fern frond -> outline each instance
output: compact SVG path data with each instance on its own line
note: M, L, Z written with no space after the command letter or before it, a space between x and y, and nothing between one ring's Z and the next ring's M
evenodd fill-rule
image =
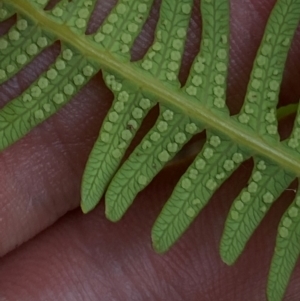
M300 209L300 202L299 187L298 192L294 201L283 215L280 221L274 254L272 261L268 279L268 286L267 293L269 300L276 301L282 300L291 275L300 253L300 217L299 213Z
M197 130L197 126L188 118L179 114L175 114L172 110L162 107L160 109L160 115L154 126L135 150L113 179L106 195L106 213L108 218L115 221L120 219L138 192L142 190L154 177L162 168L192 136ZM184 41L189 23L192 1L189 0L181 1L168 0L162 4L160 18L156 31L156 37L154 43L143 60L137 64L157 78L169 85L179 88L179 83L178 74L183 53L184 47ZM149 154L144 160L141 156L145 151ZM162 37L169 35L168 39L162 43ZM143 111L143 106L140 102L139 106ZM192 129L185 133L187 127ZM128 177L128 170L130 170L130 177ZM147 157L148 161L144 162ZM172 146L168 145L172 142Z
M130 62L130 50L136 38L139 34L148 16L154 0L133 1L119 0L118 2L101 26L95 33L87 37L98 50L107 51L115 56L118 56L118 59L124 62Z
M245 124L256 132L265 139L279 141L279 135L277 129L277 120L275 114L284 68L287 56L294 34L299 22L299 3L292 1L279 1L275 6L270 16L261 45L258 51L253 67L244 104L240 113L237 118L243 124Z
M291 42L299 21L300 10L299 3L295 3L290 1L283 1L277 3L270 17L262 42L255 60L243 108L237 117L240 122L248 126L265 139L279 141L279 135L277 129L277 119L275 114L285 62ZM234 202L229 213L226 223L223 237L221 241L221 255L224 261L228 263L233 263L244 248L246 243L269 209L271 205L291 183L295 176L291 173L284 170L279 166L270 161L266 161L264 157L254 156L254 160L255 166L247 188L244 189Z
M279 301L282 300L284 294L290 278L300 253L300 196L299 183L298 186L298 190L293 202L282 216L278 229L277 239L268 279L268 285L267 292L269 300ZM298 110L293 129L290 138L285 141L286 144L300 152L300 145L298 142L300 138L300 110L298 106Z
M194 134L201 131L204 127L198 122L194 123L193 119L186 119L184 115L165 109L161 109L161 114L156 124L122 167L113 179L106 195L106 211L109 218L113 220L117 220L121 218L127 208L132 202L137 193L143 189L163 167L167 162L171 160L174 156L191 137ZM228 9L225 2L220 5L215 4L219 9L212 10L212 4L203 3L202 8L204 12L203 29L203 37L202 50L196 58L194 63L186 85L182 90L189 97L194 97L198 100L202 100L208 107L213 106L217 98L213 87L216 80L220 84L216 88L220 90L219 101L222 102L221 110L225 107L224 95L225 91L228 56L228 28L229 24ZM173 43L178 43L178 38L186 36L183 28L175 28L177 31L177 36ZM140 156L147 149L148 154L147 161ZM174 59L171 52L170 62L166 59L167 63L174 64ZM129 169L131 172L131 178L125 177ZM214 36L216 40L211 40L210 36ZM120 195L120 188L125 190ZM167 73L167 83L170 80ZM172 117L166 117L168 112ZM213 16L210 11L214 12ZM213 59L212 53L216 60Z
M73 31L79 34L85 33L90 17L96 3L96 0L88 1L84 0L76 1L76 3L72 2L68 0L64 0L57 3L56 6L49 11L46 12L49 18L53 19L56 23L64 24L68 27Z
M89 64L87 59L83 58L76 50L64 45L62 48L62 52L50 69L43 74L26 90L19 96L7 104L0 112L0 149L4 149L22 137L37 125L52 115L73 97L94 73L94 68ZM40 35L40 43L46 46L48 39Z
M123 86L125 86L118 95L117 103L113 104L111 111L108 114L108 122L112 123L116 122L113 117L118 116L122 113L127 118L122 120L121 126L115 134L104 127L99 136L107 135L113 133L110 141L102 141L109 145L109 149L104 150L104 145L96 144L90 158L87 167L84 177L82 204L83 210L87 212L87 203L93 205L88 205L90 209L96 205L117 168L126 149L133 138L133 134L140 126L143 118L156 102L152 101L145 95L138 88L136 93L128 96L125 83L118 82L109 83L113 89L113 84ZM191 9L191 1L189 0L182 5L182 1L174 3L174 1L166 1L162 4L160 21L157 28L155 41L147 53L142 61L135 63L139 66L157 78L172 85L179 86L177 75L179 68L184 45L184 41L177 38L172 38L172 34L185 37ZM162 37L167 35L171 31L170 39L166 41L166 46L162 42ZM99 154L101 152L106 155L112 153L114 158L106 159ZM95 190L91 187L94 183L98 190L94 196L89 195ZM158 133L151 137L153 141L157 140L162 136ZM95 160L101 162L101 166L96 170ZM127 111L123 113L123 110L124 102L131 104L125 107ZM110 199L107 199L107 212L109 212L110 204ZM139 10L143 12L147 9L138 7L138 14L140 14ZM186 7L187 13L182 13L182 7ZM115 79L106 75L106 81ZM89 165L92 170L90 173L89 169ZM157 139L153 137L160 135ZM95 173L93 179L92 172ZM110 142L114 140L114 144ZM94 177L98 177L97 181ZM84 193L88 190L88 194ZM95 149L95 156L93 155Z
M229 213L221 242L220 250L223 261L229 264L233 264L242 252L246 244L257 227L265 216L275 200L278 198L294 179L294 175L288 173L272 163L273 162L267 162L261 158L255 158L255 167L246 188L245 187L233 203Z
M199 129L190 119L179 114L177 114L161 106L161 113L155 125L143 140L140 145L136 147L134 151L115 175L107 190L105 197L106 203L106 214L109 219L115 221L120 219L131 204L138 192L145 188L158 173L176 154L182 147L184 142L188 141Z
M0 38L0 83L2 83L9 79L16 74L29 63L44 49L54 41L54 37L50 34L42 30L36 23L29 19L23 18L19 14L16 25L11 28L8 33Z
M161 253L168 250L189 226L217 190L246 159L253 158L254 168L247 186L242 190L230 209L221 243L221 255L224 261L231 264L238 258L250 237L275 201L294 179L300 176L300 124L299 111L291 137L285 141L280 142L277 126L277 117L295 111L295 107L284 108L276 118L276 110L285 63L294 34L300 19L300 0L278 0L270 16L261 45L254 63L242 110L235 116L230 116L226 103L227 78L229 59L229 0L201 0L201 9L203 20L201 48L193 63L185 85L181 86L178 76L181 65L193 0L162 0L154 41L144 57L136 62L131 62L130 52L145 23L153 4L153 0L119 0L100 27L91 36L85 33L97 0L60 0L51 10L45 10L48 0L4 0L0 5L0 20L4 20L16 13L18 20L8 33L0 38L0 84L16 74L36 57L41 51L57 41L61 42L61 51L55 62L19 96L0 109L0 149L6 148L56 112L74 96L95 74L101 70L105 83L115 96L112 105L104 121L87 163L82 180L82 210L87 213L96 206L105 192L106 214L109 219L115 221L120 219L137 196L196 133L206 130L206 141L202 149L180 180L155 223L152 234L154 248ZM268 291L270 301L281 300L299 252L298 218L299 196L284 216L280 225L276 248L270 272ZM159 107L159 115L154 125L124 163L119 167L125 153L148 112L157 103Z
M139 87L131 85L130 81L125 80L121 77L117 77L105 71L104 76L107 85L112 91L115 97L112 108L103 122L103 126L88 160L83 177L82 192L82 202L81 207L84 212L88 212L96 206L104 192L109 181L117 169L124 154L131 141L141 124L143 119L154 104ZM102 26L102 31L94 34L94 40L113 52L115 51L121 53L123 60L129 61L129 50L138 34L151 6L152 1L147 1L144 3L132 2L131 7L125 6L126 1L121 1L110 14ZM128 32L120 34L123 27L128 29ZM112 25L111 19L118 20ZM129 17L125 12L130 9ZM141 64L147 63L147 58Z
M206 205L213 194L220 186L233 172L243 161L247 155L242 149L232 143L228 138L210 133L208 137L208 141L204 146L202 151L196 158L185 174L183 175L155 223L152 232L152 238L155 249L160 252L166 252L190 225L200 211Z

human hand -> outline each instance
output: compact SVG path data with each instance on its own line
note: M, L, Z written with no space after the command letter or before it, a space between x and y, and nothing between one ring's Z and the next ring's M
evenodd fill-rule
M165 300L238 301L251 300L264 301L267 275L274 246L277 226L280 216L294 195L293 191L286 191L274 206L251 240L242 256L233 267L228 267L222 262L218 253L219 243L226 216L232 201L246 183L251 171L251 162L246 162L218 191L208 205L177 244L166 254L158 255L151 248L150 234L151 226L180 176L188 165L189 158L184 163L166 168L139 196L121 221L114 225L105 219L103 202L90 214L84 216L78 208L80 200L80 184L85 162L96 138L102 121L112 101L112 95L104 85L99 73L74 99L58 113L0 155L2 169L0 180L0 253L3 257L0 262L0 300L10 301L61 300L99 300L103 301L132 300ZM228 103L232 114L236 114L242 104L253 60L262 35L266 21L275 1L267 0L232 0L231 31L231 44L232 48L228 94ZM59 45L55 44L17 76L0 87L2 105L18 94L34 80L54 59L59 52ZM298 32L287 66L281 97L281 104L295 102L299 99L300 33ZM185 78L200 41L199 4L197 0L181 77ZM134 48L133 58L140 58L149 44L158 10L154 10L152 17ZM299 286L300 272L298 265L294 274L285 299L292 301L299 300L300 290ZM94 29L115 1L100 1L91 26ZM155 109L139 137L146 131L155 118ZM1 34L12 24L12 20L0 25ZM281 126L283 135L289 130L290 121Z

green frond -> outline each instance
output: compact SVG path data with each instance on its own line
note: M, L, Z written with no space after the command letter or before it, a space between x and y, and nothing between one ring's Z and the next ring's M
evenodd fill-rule
M171 85L179 88L180 84L178 79L178 75L181 63L190 17L191 10L193 1L189 0L167 0L162 3L160 10L160 16L155 34L155 40L142 61L136 63L147 75L151 75L167 85Z
M271 14L259 49L254 63L247 90L245 101L240 113L238 114L237 119L243 124L259 134L262 137L267 140L279 142L279 135L277 129L276 109L285 63L292 40L299 22L300 8L298 1L283 0L277 2Z
M81 207L84 212L88 212L96 206L104 192L111 178L116 171L127 148L141 124L143 119L153 105L147 95L142 93L139 88L132 88L128 91L126 88L130 83L126 81L109 74L105 74L105 78L106 82L113 92L115 99L113 103L112 108L103 122L103 126L101 130L98 138L92 150L84 172L82 186L82 200Z
M229 58L229 1L201 1L202 23L202 38L200 51L194 62L186 84L182 90L188 97L192 97L197 102L199 102L205 106L212 109L215 114L221 114L228 115L228 110L226 104L226 98L227 78Z
M269 301L280 301L283 297L291 275L300 254L300 198L299 187L298 192L294 201L283 215L279 224L275 250L272 261L268 279L267 295Z
M151 100L151 96L144 95L138 87L130 87L130 83L123 82L119 87L120 91L117 95L107 117L104 121L103 126L98 139L92 151L83 177L82 200L82 207L84 212L91 210L99 201L111 179L116 171L124 154L141 123L151 107L155 104L155 100ZM169 0L162 3L160 19L156 31L156 37L154 42L143 59L135 64L162 81L179 86L178 74L184 46L184 42L174 37L180 28L180 33L186 35L191 10L192 0L186 0L182 6L182 1ZM110 203L114 201L114 197L106 200L108 204L107 213L109 214ZM106 81L114 80L114 76L107 75ZM107 82L115 94L113 87L117 84ZM164 36L168 37L166 43L161 43ZM109 130L105 129L108 121L111 125ZM188 10L182 10L183 7Z
M202 150L180 180L156 221L153 227L152 233L152 237L154 248L159 252L165 252L172 246L190 225L195 218L208 202L214 193L220 186L238 167L248 156L244 151L230 141L227 137L223 137L212 133L208 133L207 141Z
M69 18L73 17L72 10L75 4L71 1L67 0L61 0L49 11L44 12L48 15L48 17L51 19L55 22L59 24L66 24Z
M41 51L58 40L61 44L61 52L56 61L19 96L12 100L0 110L0 150L4 149L21 138L37 125L47 119L73 98L95 74L101 71L107 87L112 91L114 98L110 109L102 124L98 137L88 159L82 180L81 207L84 212L92 211L105 193L106 216L113 221L119 221L136 197L195 134L206 131L206 141L202 149L179 181L154 224L152 235L154 248L159 252L166 252L188 228L217 190L245 160L252 158L254 162L252 174L246 186L234 201L228 215L220 248L221 258L230 265L239 257L251 236L275 201L294 179L300 176L300 110L298 104L287 106L276 111L286 59L300 18L300 0L278 0L269 18L261 44L258 50L241 111L235 116L230 116L226 101L226 96L230 41L229 27L230 21L230 0L201 0L202 28L202 37L200 50L193 63L185 85L181 85L178 76L180 70L193 4L193 0L162 0L154 40L144 57L136 62L131 62L131 50L147 19L154 2L153 0L119 0L94 34L85 34L97 0L60 0L51 10L45 10L48 0L2 0L0 4L0 22L16 14L17 22L0 40L0 84L11 78L38 56ZM268 295L270 301L281 301L300 251L298 213L300 206L299 191L297 197L280 222L275 252L269 276ZM154 125L120 167L124 155L149 111L155 105L159 105L159 115ZM278 120L293 114L297 109L297 115L292 133L286 141L280 141L277 126Z
M11 28L8 33L0 38L0 83L4 82L16 74L29 63L46 47L52 44L54 40L53 36L47 32L42 30L35 22L28 18L19 16L16 25Z
M288 1L279 1L274 8L268 22L262 42L256 57L248 87L244 105L237 119L246 126L257 132L265 139L279 141L279 135L277 129L276 107L285 63L292 38L299 22L300 8L299 3ZM288 186L294 178L294 174L287 171L270 161L266 161L265 158L255 155L254 158L255 167L248 185L240 194L233 204L229 213L221 243L221 255L224 261L230 264L234 262L243 250L246 243L265 215L272 204Z
M0 149L2 150L13 143L18 140L30 131L30 130L56 112L73 97L94 73L94 68L89 64L87 59L84 58L74 49L65 45L62 49L62 53L57 59L55 63L43 74L26 90L18 97L7 104L0 112ZM48 40L44 38L45 44Z
M278 232L273 256L268 278L267 294L269 301L278 301L282 300L290 278L300 254L300 220L299 216L300 204L300 197L299 182L298 184L298 190L293 202L282 216L280 223L278 227ZM289 138L284 143L296 151L300 152L300 145L298 142L300 138L300 107L298 106L297 115L294 124L293 130ZM282 179L278 178L277 185L276 186L280 185ZM282 172L282 170L278 172Z
M69 16L67 19L67 21L66 25L72 29L75 32L79 34L85 33L86 29L87 31L88 22L90 18L91 14L94 9L96 2L96 0L89 0L91 1L84 0L80 0L82 1L77 1L76 4L71 2L69 5L72 5Z
M93 35L86 37L93 42L97 50L107 51L111 54L126 62L130 62L130 50L136 38L139 34L148 16L154 0L133 1L119 0L118 2L100 28Z
M268 162L261 158L256 158L254 163L255 165L253 172L246 188L244 188L233 203L228 215L224 231L221 242L220 251L223 261L229 264L233 264L242 252L246 244L274 202L288 187L294 178L294 175L286 172L271 162Z
M135 149L131 155L120 168L112 180L108 188L105 196L106 206L106 215L110 220L115 221L120 219L131 204L138 193L146 187L158 173L180 150L183 146L195 133L199 132L202 128L197 126L190 119L168 109L161 107L161 113L155 125L150 131L139 145Z
M79 0L75 3L68 0L62 0L55 5L51 10L46 12L48 14L49 18L53 19L56 23L64 24L77 34L81 34L85 32L87 28L89 19L96 3L96 0Z

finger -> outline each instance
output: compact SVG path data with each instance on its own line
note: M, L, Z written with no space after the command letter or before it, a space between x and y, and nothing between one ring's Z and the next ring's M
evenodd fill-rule
M221 262L218 252L218 247L226 214L230 206L231 200L240 191L237 183L244 184L247 180L247 172L242 175L236 172L230 180L230 190L224 186L216 194L209 205L178 243L167 253L163 255L155 254L151 248L150 237L151 226L165 199L171 192L172 186L183 170L173 169L165 171L151 183L144 193L139 195L136 202L122 221L116 224L108 222L104 216L104 206L100 205L93 213L84 216L77 210L67 215L52 227L0 261L0 299L15 301L49 301L60 300L71 301L90 300L113 301L170 300L174 301L195 300L207 301L218 300L226 301L239 300L254 300L265 301L265 286L268 269L276 235L275 230L282 211L287 207L287 199L294 197L289 190L277 203L252 239L245 252L234 267L229 267ZM300 269L297 269L285 300L296 300L299 292ZM248 169L244 164L243 168Z

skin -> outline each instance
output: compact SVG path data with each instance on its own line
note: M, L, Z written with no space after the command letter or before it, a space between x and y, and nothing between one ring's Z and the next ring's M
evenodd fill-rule
M102 121L112 101L112 95L104 85L99 73L75 98L58 113L0 155L0 261L0 300L44 301L61 300L66 301L170 300L174 301L197 300L205 301L220 300L224 301L241 300L266 301L265 290L268 271L275 242L277 223L294 196L294 190L287 190L276 203L253 236L244 253L233 267L225 266L218 254L219 243L227 213L234 198L246 183L251 172L252 160L246 162L218 191L187 232L167 254L158 255L151 248L150 231L154 221L179 178L190 162L190 157L167 168L137 197L134 204L122 220L115 224L105 220L103 201L91 214L83 215L78 207L80 202L80 182L86 160L96 138ZM232 42L228 96L228 104L232 114L237 113L242 103L253 60L262 35L267 18L276 0L232 0ZM0 100L2 105L25 89L51 63L60 51L57 43L45 52L34 62L18 75L0 87ZM298 32L289 57L282 87L280 104L297 102L300 94L300 32ZM198 14L199 5L196 1L186 55L184 59L181 75L183 81L186 77L193 57L197 52L200 36L200 20ZM157 16L155 9L133 51L133 59L141 58L149 44ZM294 301L300 299L300 266L297 265L284 300ZM115 1L100 1L89 30L94 31L96 26ZM138 136L138 140L154 121L157 111L154 109ZM280 124L282 137L287 136L293 119ZM0 24L0 33L4 34L14 20Z

